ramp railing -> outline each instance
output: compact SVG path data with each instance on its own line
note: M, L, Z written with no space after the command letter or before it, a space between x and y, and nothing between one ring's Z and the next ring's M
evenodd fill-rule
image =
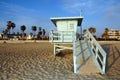
M98 67L101 73L104 74L105 74L106 62L106 56L107 54L106 53L100 45L95 39L92 34L88 31L86 31L85 35L84 33L84 38L88 40L90 46L93 54L94 55L94 59L95 63Z

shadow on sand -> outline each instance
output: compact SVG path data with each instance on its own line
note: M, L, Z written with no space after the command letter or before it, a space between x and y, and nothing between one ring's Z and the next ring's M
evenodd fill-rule
M66 49L64 50L62 50L56 54L56 57L62 57L71 56L72 58L72 50Z
M120 62L118 63L115 62L120 58L120 51L119 47L111 44L105 44L101 45L107 54L106 65L106 73L108 73L112 71L113 71L113 68L116 73L117 72L119 71L119 75L120 73L120 68L117 69L113 67L118 67L116 66L119 65L120 65ZM115 66L113 66L113 65L114 65ZM115 75L115 74L114 73L114 75Z
M66 55L61 52L60 52L55 55L58 57L64 57Z

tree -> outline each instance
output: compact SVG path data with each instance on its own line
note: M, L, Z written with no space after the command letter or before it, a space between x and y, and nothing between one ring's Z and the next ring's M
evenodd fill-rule
M39 33L42 29L41 26L40 28L39 26Z
M36 26L32 26L32 31L34 31L34 39L36 42L35 37L35 32L37 29L37 27Z
M23 24L20 28L22 32L23 34L26 29L26 26L24 25Z
M87 30L91 31L89 32L93 34L96 32L96 28L91 27Z
M43 31L43 36L44 36L46 32L44 28Z
M8 29L5 29L4 34L6 35L8 33Z
M22 32L21 37L22 35L22 40L25 36L24 31L26 30L26 26L25 25L21 25L23 26L20 26L20 28Z
M12 21L7 21L7 28L9 28L10 29L12 25Z
M12 22L11 24L12 32L13 34L13 30L16 26L15 23Z
M45 29L42 29L42 41L45 36L45 32L46 33Z
M13 34L13 30L15 27L15 23L14 23L11 21L7 21L7 28L9 32L10 35L10 30L12 27L12 32Z
M34 36L35 34L35 30L36 32L37 28L36 26L32 26L32 31L34 31Z
M103 35L102 33L102 38L104 38L106 40L108 37L108 33L109 29L107 28L105 28L104 31Z
M109 31L109 29L107 28L105 28L105 31Z
M43 28L39 27L39 31L37 37L38 35L38 39L40 39L42 34L42 29Z
M105 33L108 37L108 33L109 29L107 28L105 28Z
M12 25L12 21L7 21L7 29L10 35L10 30Z

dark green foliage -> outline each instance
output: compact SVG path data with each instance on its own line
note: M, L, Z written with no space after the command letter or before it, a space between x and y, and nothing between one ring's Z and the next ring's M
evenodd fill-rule
M23 34L26 29L26 26L24 25L23 24L20 28L22 32L23 30Z

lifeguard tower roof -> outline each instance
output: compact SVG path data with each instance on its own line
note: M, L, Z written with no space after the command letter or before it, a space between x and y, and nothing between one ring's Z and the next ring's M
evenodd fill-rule
M82 16L77 16L79 17L56 17L50 18L52 22L53 22L56 27L57 27L56 22L62 20L77 20L78 24L77 22L77 26L81 26L81 25L83 18Z

